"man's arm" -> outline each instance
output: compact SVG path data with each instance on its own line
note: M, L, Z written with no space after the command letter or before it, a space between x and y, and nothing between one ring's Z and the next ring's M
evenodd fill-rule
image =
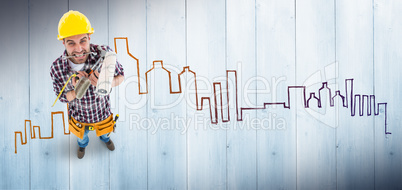
M121 84L124 80L124 76L122 75L117 75L119 76L115 76L112 82L112 87L115 87ZM76 98L76 94L74 90L72 90L66 93L66 100L67 98L68 102L70 102ZM75 77L73 80L73 84L75 87ZM92 80L96 80L96 81L93 82L96 84L97 80L97 79L94 79Z
M70 102L76 98L76 94L74 90L72 90L66 93L66 98L68 102Z
M115 87L120 85L124 80L124 70L121 64L117 61L116 60L115 72L114 77L112 83L112 87ZM93 72L89 77L90 80L92 85L95 86L97 85L98 77L99 77L99 73L97 70ZM106 51L114 52L113 51L109 46L108 46L104 47L101 47Z
M77 83L76 78L76 77L73 77L71 83L72 81L72 84L74 88L73 90L67 92L66 94L66 98L68 102L70 102L76 98L76 94L75 90L74 90ZM79 78L81 78L85 76L85 77L89 77L88 76L85 72L81 71L78 71L78 73L77 77Z
M61 67L60 59L57 59L52 65L50 68L50 75L52 79L53 83L53 89L56 95L56 97L58 96L69 76L65 75L64 74ZM71 84L67 84L67 85L63 93L60 95L59 100L64 103L68 103L69 101L69 99L67 97L67 92L73 90L74 88Z
M117 75L119 76L115 76L112 83L112 87L115 87L120 85L124 80L124 76L122 75Z

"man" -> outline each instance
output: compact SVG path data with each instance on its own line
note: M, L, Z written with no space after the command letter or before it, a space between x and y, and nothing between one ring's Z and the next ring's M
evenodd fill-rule
M109 95L101 96L95 92L100 71L96 70L89 74L85 71L90 68L92 68L105 52L113 52L108 46L103 46L95 45L90 43L91 35L94 31L87 17L78 11L69 11L63 15L59 22L58 29L58 39L63 41L63 45L65 46L65 50L63 54L52 63L50 74L53 80L53 87L57 96L62 91L59 98L61 102L68 103L69 123L69 130L78 137L78 150L77 155L79 159L83 158L85 154L85 148L88 144L89 140L88 136L88 132L96 129L96 133L105 144L109 150L113 151L115 148L114 144L108 135L113 129L114 124L113 117L110 106L110 99ZM75 87L77 86L77 80L74 76L71 83L67 81L75 72L79 80L83 80L85 76L90 82L89 88L87 89L82 98L78 99ZM120 85L124 80L124 71L122 66L117 61L112 83L112 87ZM66 82L68 82L64 90L62 89Z

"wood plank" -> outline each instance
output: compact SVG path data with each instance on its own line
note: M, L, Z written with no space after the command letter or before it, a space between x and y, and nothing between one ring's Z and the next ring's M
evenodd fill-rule
M26 142L25 139L24 120L29 119L29 68L28 49L28 1L23 0L9 2L0 7L0 19L1 29L0 44L3 44L0 48L0 54L3 60L1 64L3 73L0 77L0 85L3 89L0 92L0 108L1 112L0 123L1 128L0 133L1 140L0 143L1 152L0 161L0 189L26 189L30 188L30 180L29 171L30 163L29 159L30 151L30 140L28 135ZM23 136L15 135L15 131L21 131ZM22 145L21 139L29 144Z
M265 103L287 102L288 98L287 87L295 85L295 6L294 1L268 1L256 0L256 18L257 68L258 84L257 105L262 108ZM294 105L289 109L284 108L281 104L276 106L269 106L262 110L257 111L257 117L260 125L257 131L257 161L258 189L296 189L296 122L295 118L296 114ZM296 101L294 95L291 99L291 103Z
M146 189L148 180L147 165L148 161L147 158L147 126L142 125L143 118L147 118L146 96L139 93L141 91L145 91L145 73L147 69L146 56L146 6L145 1L132 1L121 0L117 1L109 2L109 33L109 44L117 53L117 60L123 66L125 74L125 82L113 90L111 95L113 112L120 115L117 125L116 133L111 136L116 145L116 149L110 156L111 161L110 166L110 185L111 189ZM114 47L114 37L125 37L128 39L117 39ZM139 60L138 61L131 57L127 54L129 53ZM137 88L140 81L142 89ZM126 51L129 47L129 52ZM137 70L138 65L139 71Z
M296 85L306 86L306 95L299 92L297 94L297 140L297 188L304 189L336 189L336 164L335 133L334 127L335 117L334 111L327 107L328 96L324 102L326 105L319 109L317 102L309 108L305 108L304 101L304 97L311 92L317 92L321 86L321 82L325 82L327 79L321 76L328 65L335 62L335 32L334 3L314 0L296 1ZM324 73L335 73L335 70L330 69Z
M215 82L221 84L222 89L226 88L226 82L225 71L226 71L225 58L225 1L207 0L208 1L189 0L187 3L187 56L189 69L196 73L195 77L190 71L186 72L186 80L181 84L185 89L185 98L187 106L187 120L189 127L187 132L188 152L188 189L226 189L226 131L220 114L221 106L215 106L214 87ZM209 98L210 102L205 101L201 106L201 100L203 96ZM215 115L215 108L219 109L219 115ZM218 119L219 124L211 124ZM209 105L212 107L212 120ZM197 85L197 93L195 90L195 85ZM231 118L233 122L236 118ZM223 96L225 99L226 92ZM202 111L197 111L202 108Z
M70 188L75 189L89 189L93 188L100 189L110 189L110 154L115 153L108 150L103 142L96 136L95 132L89 132L89 143L86 149L85 157L82 159L77 159L77 151L78 149L77 138L74 134L70 136ZM109 29L108 20L108 4L107 0L97 1L93 0L87 1L69 0L69 10L77 10L86 15L95 31L93 35L91 35L91 43L102 45L108 43L108 27ZM116 147L118 142L116 142Z
M179 91L178 78L178 72L186 65L185 32L185 1L181 0L169 1L152 0L147 2L147 65L156 67L148 73L148 86L149 90L147 107L148 141L148 189L185 189L187 186L187 149L186 134L182 134L180 130L180 125L174 122L174 118L185 119L186 115L186 106L181 94L170 93ZM171 72L170 78L167 71ZM161 61L154 62L156 59Z
M379 0L350 2L344 0L324 3L312 0L275 2L258 0L254 2L210 1L182 0L168 3L154 0L138 2L118 1L71 1L55 2L41 0L36 2L14 1L0 8L0 23L11 27L1 28L0 44L9 44L1 52L6 62L16 64L1 64L6 73L0 77L0 85L8 90L0 92L0 105L3 115L0 119L2 141L0 146L4 155L0 159L0 189L85 188L110 189L168 189L257 189L402 189L401 131L397 108L401 91L399 87L400 34L402 30L398 23L402 3ZM24 120L31 120L32 126L40 126L42 137L51 136L51 112L65 111L65 104L58 102L54 108L49 108L55 98L49 75L49 65L65 49L56 38L57 21L69 8L86 14L95 28L92 43L114 45L114 37L121 36L127 37L131 53L140 60L141 89L138 89L137 62L127 54L125 40L118 40L118 59L126 70L126 83L114 90L112 96L113 111L120 114L117 133L112 135L117 151L109 152L94 134L90 135L91 142L83 161L76 158L77 144L75 135L65 136L61 115L54 115L53 139L30 139L31 129L27 128L27 145L21 145L19 133L17 137L17 154L14 153L15 131L24 131ZM290 91L290 109L283 108L282 104L259 110L243 110L243 121L237 122L234 73L229 72L230 123L222 123L222 112L226 119L226 111L214 113L214 82L219 82L225 92L227 70L237 69L239 108L262 108L264 102L287 102L287 87L294 85L306 86L306 97L311 91L317 93L323 82L328 81L329 87L346 95L345 79L353 78L354 94L375 95L376 105L370 116L359 116L358 107L355 116L351 116L350 97L348 108L343 107L339 97L335 102L335 107L328 107L329 101L321 102L325 107L317 109L317 102L310 101L311 108L305 108L301 89ZM211 99L213 120L218 119L218 125L211 124L209 105L205 101L201 112L196 110L193 77L189 71L178 77L186 64L197 74L198 102L201 107L201 96ZM146 90L145 71L151 68L153 60L163 60L164 67L171 71L171 84L166 71L156 61L156 68L148 74L149 95L138 94ZM183 93L172 94L168 91L179 91L179 78ZM285 128L276 128L279 121L285 120ZM227 103L225 99L217 99L218 105ZM8 73L21 73L17 78ZM14 81L12 85L7 82L11 77ZM379 115L374 116L378 107ZM13 22L7 18L17 18Z
M337 129L337 188L342 189L374 189L374 116L367 117L366 109L363 116L359 116L359 102L356 102L356 115L351 117L351 99L350 95L346 93L345 79L353 78L353 94L373 95L373 19L373 15L372 2L366 1L336 1L336 58L339 63L339 76L338 80L339 88L348 99L348 108L343 107L341 99L338 98L337 107L339 110L339 125ZM367 108L368 104L361 99L365 108ZM352 101L357 101L357 98Z
M64 129L62 119L62 115L54 115L54 126L52 126L52 116L51 112L63 111L67 110L65 104L59 103L56 107L51 107L56 97L53 88L53 82L50 76L49 69L53 62L63 51L63 47L60 41L57 40L57 28L59 20L63 13L67 8L67 1L61 2L57 2L45 0L35 1L35 4L30 4L29 26L30 38L29 42L30 77L30 115L31 123L37 139L31 140L30 146L31 150L30 158L31 188L35 189L48 188L69 188L69 167L68 163L69 155L69 137L64 134ZM35 129L33 126L40 126ZM45 7L48 11L43 11Z
M241 107L247 108L256 106L256 81L252 78L256 76L256 63L255 12L255 1L246 1L236 0L236 1L226 1L227 43L227 68L233 70L237 70L238 98L238 111L239 115L235 115L233 109L230 115L231 118L242 118L244 121L235 121L228 124L229 129L227 132L227 189L257 189L257 172L256 131L250 121L256 118L256 110L250 110L244 111L241 115ZM234 93L229 99L234 100L235 96Z
M379 108L379 116L376 116L375 121L375 188L378 189L402 189L402 155L402 142L401 138L402 132L399 108L402 102L400 98L402 93L400 75L402 55L402 51L400 47L402 40L401 34L402 30L401 24L401 11L402 5L401 1L391 1L375 0L374 4L374 80L376 103L385 102L388 104ZM385 121L387 121L386 130L393 134L385 134Z

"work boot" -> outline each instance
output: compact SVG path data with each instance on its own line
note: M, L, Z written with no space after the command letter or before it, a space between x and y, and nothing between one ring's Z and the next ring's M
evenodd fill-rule
M77 150L77 155L79 159L82 159L84 157L85 153L85 148L79 147L78 152Z
M110 151L113 151L115 148L114 144L111 139L109 141L105 143L107 147Z

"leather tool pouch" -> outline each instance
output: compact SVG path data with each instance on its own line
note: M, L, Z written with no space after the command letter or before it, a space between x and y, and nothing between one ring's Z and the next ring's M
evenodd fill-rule
M113 118L113 114L111 114L108 118L100 122L96 123L82 123L77 121L72 117L70 118L69 123L69 129L72 133L78 137L78 138L83 139L83 137L86 129L87 130L96 130L96 134L97 136L101 136L105 134L109 133L113 131L114 122Z

